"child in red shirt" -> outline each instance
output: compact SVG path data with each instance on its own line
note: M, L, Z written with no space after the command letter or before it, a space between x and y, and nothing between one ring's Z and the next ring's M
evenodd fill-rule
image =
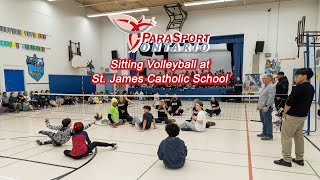
M91 142L86 131L83 131L84 125L80 122L76 122L74 125L73 130L74 132L72 136L72 150L65 150L64 153L65 155L74 159L80 159L92 153L92 150L98 146L105 147L111 146L113 150L117 148L117 144L115 143L111 144L102 142Z

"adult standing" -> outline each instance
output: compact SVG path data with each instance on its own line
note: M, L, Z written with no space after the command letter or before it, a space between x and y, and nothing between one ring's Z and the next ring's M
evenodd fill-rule
M260 94L258 103L257 110L259 110L260 117L263 127L263 131L262 133L257 135L259 138L260 136L262 140L272 140L273 138L273 129L272 120L273 102L275 97L276 91L275 87L272 83L272 75L264 75L262 79L263 84L265 84L265 86Z
M312 70L308 68L302 68L297 70L295 76L296 87L291 93L287 101L284 109L283 120L281 135L282 151L283 159L278 160L274 161L275 164L290 167L292 166L291 161L292 161L304 167L304 162L303 158L304 154L304 138L303 131L305 119L306 119L312 103L314 95L314 87L310 84L309 80L313 77L314 74ZM294 138L295 144L295 150L296 158L292 159L291 155L292 145L292 138Z
M284 72L279 72L277 76L278 82L276 85L276 92L275 101L275 106L278 112L279 112L280 109L285 107L285 104L288 97L288 92L289 84L288 80L286 76L284 76ZM282 116L282 113L280 113L279 116Z

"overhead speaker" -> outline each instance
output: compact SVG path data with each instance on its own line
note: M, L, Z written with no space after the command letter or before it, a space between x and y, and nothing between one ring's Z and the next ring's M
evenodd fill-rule
M259 53L263 52L264 48L264 41L257 41L256 43L255 52L256 54Z
M117 50L113 50L112 52L111 50L112 58L113 59L117 59L118 57L118 55Z
M168 52L165 52L164 55L164 59L168 59Z
M227 43L227 50L229 51L233 51L233 43Z

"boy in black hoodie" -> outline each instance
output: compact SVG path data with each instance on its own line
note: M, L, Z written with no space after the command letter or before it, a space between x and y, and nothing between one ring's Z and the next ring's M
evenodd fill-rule
M180 168L184 166L187 154L187 148L185 145L184 141L175 136L179 136L180 129L178 125L173 123L171 123L166 125L165 129L169 136L161 142L161 143L158 150L158 156L161 161L162 159L165 166L166 167L170 169L176 169Z

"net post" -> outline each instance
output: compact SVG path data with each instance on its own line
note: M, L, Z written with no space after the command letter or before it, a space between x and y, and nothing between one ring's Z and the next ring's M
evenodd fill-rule
M310 68L310 49L309 34L307 31L306 36L306 60L307 68ZM307 132L306 130L307 135L310 135L310 122L311 120L310 115L310 111L309 111L308 115L307 128Z

